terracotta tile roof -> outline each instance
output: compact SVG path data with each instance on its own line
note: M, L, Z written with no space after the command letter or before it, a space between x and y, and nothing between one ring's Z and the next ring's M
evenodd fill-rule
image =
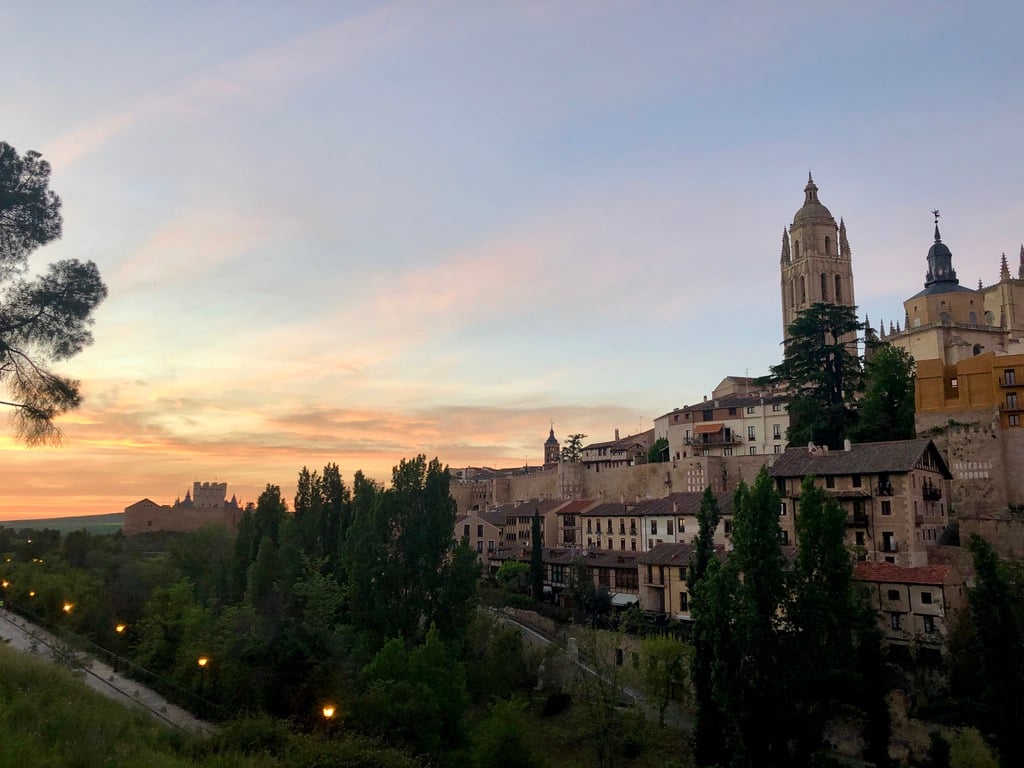
M663 419L674 415L687 413L694 414L701 413L706 410L717 410L750 406L771 405L778 403L787 404L791 399L790 395L784 391L774 390L766 393L757 392L747 393L733 393L675 409L659 416L655 420Z
M703 493L699 492L674 492L665 497L655 499L643 500L630 510L630 516L694 516L698 513ZM731 516L733 512L733 494L728 492L716 492L714 495L718 503L720 513L724 516Z
M830 450L811 454L806 447L790 448L776 458L769 470L771 477L793 477L862 474L874 474L888 472L908 472L913 469L926 451L931 452L940 473L949 480L952 476L943 458L930 439L923 438L913 440L852 444L850 450Z
M672 565L683 566L688 565L694 548L689 544L677 543L662 543L641 554L637 559L638 563L644 565Z
M854 572L854 578L861 581L889 583L941 585L955 583L956 571L949 565L933 565L913 567L903 567L888 563L866 562L857 563Z
M608 502L601 503L581 513L582 516L591 517L602 517L631 515L634 513L629 511L627 506L620 502Z
M557 514L580 514L590 507L600 503L600 499L576 499L570 501L557 510Z

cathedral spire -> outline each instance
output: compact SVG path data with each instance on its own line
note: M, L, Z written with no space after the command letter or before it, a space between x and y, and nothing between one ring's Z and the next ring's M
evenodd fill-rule
M781 262L784 264L789 264L791 260L791 256L789 238L787 229L784 225L782 236ZM1022 259L1024 259L1024 255L1022 255Z
M812 204L819 204L818 195L818 188L815 184L809 170L808 177L808 182L805 188L805 205Z
M1018 271L1018 279L1024 279L1024 244L1022 244L1020 250L1019 264Z
M845 224L843 219L841 216L839 230L839 234L840 256L844 258L851 258L850 249Z
M949 248L942 242L938 226L939 211L935 208L932 212L935 218L934 242L928 252L927 259L928 269L926 274L925 289L928 293L942 292L952 289L959 284L956 273L952 265L952 254Z
M1000 277L1000 281L1010 280L1010 276L1007 259L1005 252L1004 251L1001 258Z

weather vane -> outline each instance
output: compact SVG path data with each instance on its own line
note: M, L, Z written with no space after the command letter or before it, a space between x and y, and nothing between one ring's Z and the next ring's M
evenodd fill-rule
M931 211L935 218L935 222L937 225L938 220L940 217L940 213L939 209L935 209Z

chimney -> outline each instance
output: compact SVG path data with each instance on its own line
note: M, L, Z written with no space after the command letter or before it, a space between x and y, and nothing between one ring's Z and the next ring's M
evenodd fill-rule
M844 451L846 452L850 452L851 450L851 441L847 438L845 439L844 440Z
M677 514L678 512L678 508L677 501L673 499L672 504L672 510L673 514Z

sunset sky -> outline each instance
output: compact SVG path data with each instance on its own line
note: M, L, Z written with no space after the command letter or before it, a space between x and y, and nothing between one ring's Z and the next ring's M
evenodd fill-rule
M962 284L994 283L1003 251L1015 269L1024 232L1024 7L1016 2L531 2L73 2L12 0L3 8L2 141L42 152L53 166L52 188L63 198L64 238L35 252L33 268L67 257L96 260L110 289L94 325L95 344L60 369L84 381L85 406L62 422L63 446L25 449L0 429L0 520L115 512L144 497L170 504L196 481L222 481L245 503L273 482L291 499L298 469L337 462L347 480L358 469L384 482L400 458L423 452L453 466L539 464L551 421L559 438L579 431L594 441L649 428L664 411L697 401L727 375L761 375L780 359L779 255L782 232L800 205L809 168L825 205L848 225L860 315L902 322L902 301L922 287L935 207Z

